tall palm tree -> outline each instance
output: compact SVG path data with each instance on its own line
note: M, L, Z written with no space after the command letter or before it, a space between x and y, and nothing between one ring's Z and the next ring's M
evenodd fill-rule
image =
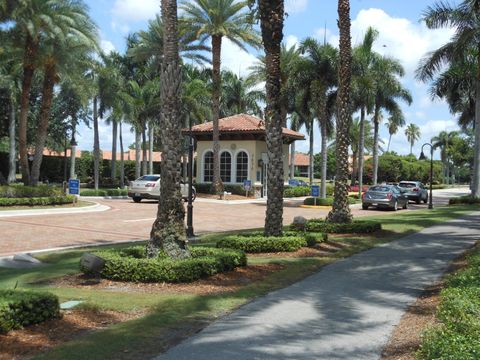
M220 114L221 112L221 117L225 117L237 114L244 113L255 115L261 118L264 116L259 102L265 102L265 93L262 91L254 89L252 84L248 83L244 78L238 76L230 71L222 71L222 80L223 84L222 88L221 107Z
M360 142L359 140L360 136L364 136L363 146L365 146L363 150L370 151L373 149L373 145L374 141L373 136L373 130L371 124L368 122L364 123L363 134L361 134L361 121L358 117L352 121L350 129L350 138L351 142L350 146L352 150L352 185L356 183L354 182L363 174L358 167L358 156L364 156L364 151L360 151Z
M350 4L349 0L338 0L338 24L340 36L339 45L339 55L338 78L339 85L337 98L336 135L336 154L337 158L336 167L336 178L334 192L334 200L332 209L327 216L327 221L338 223L347 223L352 221L352 217L349 206L348 199L348 173L349 175L348 162L349 130L351 119L350 85L351 81L351 74L352 56L350 30Z
M333 116L332 103L328 101L330 96L335 96L334 88L337 86L337 73L338 55L337 51L334 47L327 43L321 44L316 40L312 38L307 38L301 42L299 50L304 56L297 61L295 68L295 80L297 91L306 95L309 99L309 106L313 109L315 116L319 122L321 135L321 151L322 155L321 168L321 197L326 198L327 145L328 136L331 135L333 126ZM313 131L310 131L310 138L313 142ZM313 163L311 155L311 167Z
M282 234L283 222L283 187L284 180L283 157L283 140L282 136L283 129L282 108L281 103L282 99L281 86L281 46L283 35L284 5L283 0L259 0L258 5L262 37L265 53L266 75L266 100L265 123L267 138L266 137L268 158L267 173L267 183L269 194L267 201L267 205L265 221L265 236L279 236Z
M220 178L219 139L219 122L221 87L221 53L222 41L224 37L228 39L240 47L241 49L246 50L245 44L256 47L260 45L258 34L250 25L248 7L248 1L223 0L183 0L181 8L184 14L182 21L188 24L190 31L195 34L202 44L211 37L212 57L212 78L213 82L212 101L213 143L214 164L213 179L213 186L218 194L224 189Z
M391 140L392 136L395 135L398 131L399 127L401 127L405 126L405 119L402 113L398 113L394 112L388 119L387 123L385 124L388 129L389 135L389 139L387 149L386 151L389 152Z
M421 135L420 130L420 128L415 124L411 123L406 127L405 132L405 134L410 145L410 154L412 154L412 150L414 145L416 141L418 141Z
M444 183L448 183L449 175L449 168L448 161L449 147L452 146L455 140L454 139L458 136L458 132L456 131L449 132L445 131L441 131L437 136L432 137L431 142L434 149L440 148L440 156L442 164L442 169L444 180L443 178Z
M373 161L373 183L376 184L378 176L379 148L379 126L381 119L382 108L392 115L403 113L398 103L400 99L411 105L412 99L410 92L404 88L398 78L404 75L404 70L398 60L384 56L375 59L372 69L374 76L374 111L372 120L374 125L374 138Z
M181 98L182 78L178 45L177 18L177 7L176 0L161 0L162 21L165 29L163 37L164 51L161 79L161 95L162 105L161 118L163 130L161 134L162 155L161 168L161 189L157 215L150 234L150 240L147 246L147 255L151 257L156 256L161 248L171 257L175 259L187 258L191 256L187 246L184 221L185 213L180 187L180 175L179 166L182 149L181 133L182 123L178 120L181 115Z
M478 46L478 40L480 33L480 25L477 18L480 10L480 0L465 0L455 5L444 2L437 2L425 10L422 15L422 19L428 28L433 29L448 27L454 28L455 32L450 41L424 58L417 69L417 78L424 81L430 81L447 65L454 68L459 65L470 64L476 67L469 78L464 75L472 84L469 91L472 95L470 104L475 104L474 108L470 107L470 115L474 115L474 127L475 135L473 177L471 191L472 197L480 197L480 83L480 50ZM467 108L463 102L463 109ZM451 110L455 109L450 104ZM458 66L461 68L466 66Z

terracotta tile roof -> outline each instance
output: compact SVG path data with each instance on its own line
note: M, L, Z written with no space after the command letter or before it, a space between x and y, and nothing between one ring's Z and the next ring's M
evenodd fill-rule
M219 119L219 127L220 133L265 133L265 126L264 121L254 116L246 114L238 114L225 118ZM213 132L213 122L203 123L192 127L192 131L195 133L208 133ZM295 131L291 130L287 128L283 128L283 136L301 140L305 139L304 135ZM184 133L188 131L188 129L184 129Z
M294 165L299 166L308 166L310 165L309 160L309 155L307 154L299 153L295 153L294 161Z

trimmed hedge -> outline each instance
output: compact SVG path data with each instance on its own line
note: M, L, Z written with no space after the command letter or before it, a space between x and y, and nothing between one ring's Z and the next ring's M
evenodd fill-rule
M63 196L62 188L56 188L51 186L45 185L39 185L34 187L30 186L16 185L12 185L8 186L0 186L0 198L37 198L50 197Z
M190 282L222 272L230 271L239 266L245 266L247 261L245 253L239 251L210 248L189 248L193 257L183 260L172 260L162 253L156 258L145 258L145 248L142 246L136 246L121 250L104 250L93 253L106 261L105 266L100 275L103 278L122 281L147 282L167 282L171 283ZM81 271L86 274L93 275L86 269L81 267Z
M286 198L307 196L311 194L311 188L308 186L297 186L295 187L285 187L284 190L284 197Z
M362 221L356 220L351 223L335 223L327 222L322 219L312 219L307 221L304 229L308 232L335 233L372 233L376 231L381 230L381 224L377 222L372 222ZM297 230L296 225L292 224L291 226L292 230Z
M464 196L452 198L449 199L449 205L464 204L480 204L480 198L476 198L469 195L465 196Z
M197 192L197 193L206 194L213 194L215 193L211 183L195 183L194 185ZM231 193L237 195L245 196L246 192L242 185L238 185L224 184L224 191L230 192Z
M80 195L85 197L94 196L127 196L128 194L128 189L101 189L97 190L91 189L83 189L80 191Z
M0 198L0 207L3 206L38 206L59 205L73 203L75 200L75 196L71 195L66 196L46 197L17 198Z
M58 297L50 293L42 292L36 292L16 290L0 290L0 333L6 333L11 330L18 329L28 325L37 324L49 319L58 318L60 315L60 310Z
M316 202L314 197L309 197L304 200L303 204L305 205L309 205L326 206L332 206L333 204L333 200L335 200L331 197L323 198L316 197ZM356 202L355 198L349 196L348 200L349 204L355 204Z
M242 250L248 253L286 252L293 252L309 244L312 245L317 241L309 239L308 244L305 236L300 236L266 237L260 234L246 234L244 235L235 235L227 236L217 242L217 248L226 248Z

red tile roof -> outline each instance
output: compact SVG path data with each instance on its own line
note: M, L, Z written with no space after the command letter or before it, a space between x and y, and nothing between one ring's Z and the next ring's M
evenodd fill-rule
M264 121L254 116L246 114L238 114L225 118L219 119L219 129L220 133L266 133ZM213 132L213 122L203 123L192 127L192 132L197 133L208 133ZM300 140L306 139L304 135L295 131L291 130L287 128L283 128L283 136Z
M310 164L309 159L309 155L307 154L299 153L295 153L294 161L294 165L299 166L309 166Z

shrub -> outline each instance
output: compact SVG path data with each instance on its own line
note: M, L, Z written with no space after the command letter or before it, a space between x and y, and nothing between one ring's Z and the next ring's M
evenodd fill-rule
M381 230L381 224L376 222L360 221L356 220L351 223L335 223L327 222L322 219L312 219L307 221L306 226L306 231L309 232L334 233L371 233L376 231ZM295 226L293 223L291 226L293 230L295 230Z
M476 198L469 195L465 196L464 196L452 198L449 199L449 203L450 205L463 204L480 204L480 198Z
M143 245L120 250L107 250L94 252L95 255L102 257L106 261L105 266L101 273L101 277L113 280L143 282L168 282L172 283L185 282L189 282L221 272L229 271L237 267L246 265L246 257L244 253L239 251L210 248L191 248L192 257L184 260L172 260L162 253L156 258L146 258ZM81 268L82 272L92 275L87 269Z
M296 251L302 247L307 246L307 239L303 236L293 236L271 237L266 237L261 234L243 234L241 235L233 235L227 236L217 242L217 248L226 248L243 250L248 253L282 252L292 252Z
M97 190L91 189L84 189L86 190L81 190L80 195L83 196L87 197L92 196L127 196L128 192L128 189L101 189Z
M0 333L5 333L11 330L21 328L25 326L42 322L49 319L58 318L60 314L59 302L57 296L44 292L37 292L14 290L0 290Z
M309 205L326 206L332 206L333 204L333 198L329 197L325 198L321 198L317 197L316 198L312 197L309 197L304 200L303 204L305 205ZM356 202L354 198L348 197L349 204L355 204Z
M311 194L311 188L308 186L297 186L295 187L285 187L284 192L284 197L286 198L307 196Z
M3 206L41 206L56 205L69 204L75 202L75 196L71 195L65 196L48 197L16 198L0 198L0 207Z
M34 187L30 186L16 185L12 185L8 186L0 186L0 198L24 198L45 197L49 197L62 196L63 194L62 189L46 185L39 185Z

